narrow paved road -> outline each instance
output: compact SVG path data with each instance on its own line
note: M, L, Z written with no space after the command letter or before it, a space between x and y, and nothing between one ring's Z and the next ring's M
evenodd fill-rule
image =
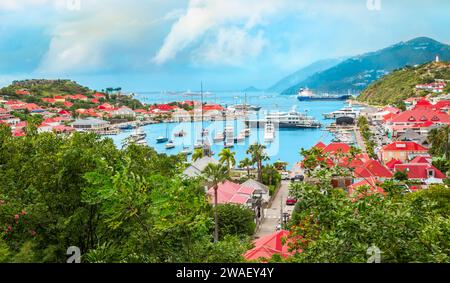
M357 143L361 149L363 153L367 153L367 151L365 143L363 138L358 127L356 126L355 125L354 129L356 140Z
M286 206L286 200L288 196L289 192L289 187L290 181L282 181L281 187L274 199L271 206L265 210L265 218L259 229L254 237L259 238L271 234L275 232L281 216L281 208L283 208L283 212L287 212L292 215L293 206Z

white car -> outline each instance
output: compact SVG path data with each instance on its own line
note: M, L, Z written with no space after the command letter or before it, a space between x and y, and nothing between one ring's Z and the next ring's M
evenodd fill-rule
M281 175L281 179L284 180L288 180L289 178L289 173L287 172L282 172Z

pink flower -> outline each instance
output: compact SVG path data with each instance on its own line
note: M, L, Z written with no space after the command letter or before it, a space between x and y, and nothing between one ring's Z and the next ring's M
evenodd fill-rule
M32 236L36 236L36 234L37 234L35 230L33 230L30 232Z
M17 220L21 217L17 214L15 216L16 221Z
M27 215L27 212L24 210L22 210L21 214L23 215Z
M8 231L12 231L12 226L10 224L8 227Z
M5 201L4 200L0 200L0 205L6 204L5 203Z

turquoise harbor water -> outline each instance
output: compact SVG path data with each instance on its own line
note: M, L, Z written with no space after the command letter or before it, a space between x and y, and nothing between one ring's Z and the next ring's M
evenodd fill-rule
M278 94L264 93L254 93L247 95L247 103L262 106L259 116L264 118L266 111L288 111L294 108L300 112L307 111L308 115L316 118L324 124L323 129L279 129L275 136L275 141L269 144L264 143L264 129L252 129L251 136L242 143L236 144L231 150L235 152L237 162L247 156L246 151L249 145L258 142L266 145L268 154L272 162L279 160L288 162L290 167L301 159L299 154L300 148L308 148L320 141L327 143L331 141L333 137L324 127L333 120L325 120L321 114L334 111L346 106L344 101L319 101L301 102L297 100L295 96L283 96ZM192 150L196 141L200 139L201 127L201 122L193 123L166 123L150 125L141 128L147 135L147 143L161 153L176 154L183 150L183 146L189 146ZM216 133L223 130L225 124L234 126L236 136L244 126L243 121L220 121L218 122L204 122L204 127L209 130L209 139L216 157L223 148L223 143L213 143L213 139ZM136 94L136 98L145 103L166 103L174 101L195 100L201 101L200 96L190 96L178 94L146 93ZM221 104L225 106L244 103L246 98L242 93L225 92L204 95L204 102ZM157 137L166 135L166 129L169 137L176 143L176 148L169 150L165 150L165 144L156 144ZM111 137L119 148L123 145L121 141L133 132L127 131ZM185 130L187 136L180 138L174 138L173 133Z

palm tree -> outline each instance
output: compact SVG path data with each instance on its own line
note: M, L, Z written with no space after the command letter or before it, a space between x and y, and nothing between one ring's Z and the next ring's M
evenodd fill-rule
M239 162L239 167L241 168L245 168L247 170L247 174L250 179L250 167L255 163L249 158L247 157L245 158Z
M199 159L203 158L203 149L195 149L195 150L192 156L192 160L195 161Z
M219 238L218 225L218 216L217 211L218 201L217 192L219 184L224 182L228 177L228 169L220 164L216 164L210 163L203 171L203 175L208 181L211 185L214 190L214 217L215 221L214 238L214 242L217 243Z
M450 128L449 126L445 126L440 128L431 130L428 135L428 140L431 144L430 153L434 155L438 155L443 156L446 158L450 157L449 156L449 142Z
M247 151L247 154L250 154L252 157L252 161L257 164L258 177L258 181L262 183L262 162L268 160L269 160L269 158L265 152L266 147L267 146L256 143L257 144L250 145Z
M264 175L268 177L268 185L271 186L272 186L273 180L276 175L278 172L276 168L272 165L267 165L263 167L263 169Z
M219 154L220 159L219 160L220 163L222 164L226 164L227 169L229 174L231 172L231 168L236 164L235 156L235 152L233 152L228 148L224 148Z

